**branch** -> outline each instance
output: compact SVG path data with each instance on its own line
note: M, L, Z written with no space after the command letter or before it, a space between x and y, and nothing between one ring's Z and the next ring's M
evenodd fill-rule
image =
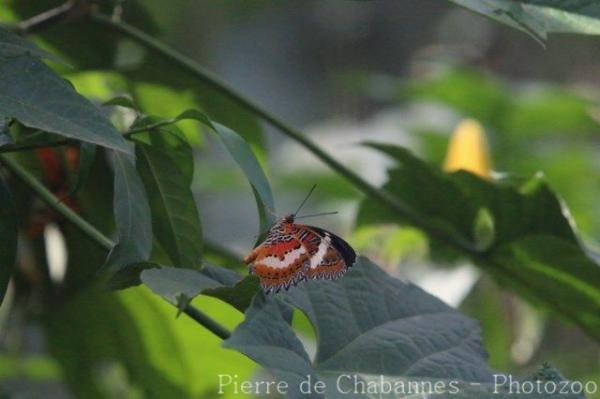
M224 340L228 339L232 333L202 312L196 308L188 305L183 309L183 313L187 314L191 318L209 330L214 334Z
M12 174L37 195L49 206L57 212L61 214L66 220L74 225L85 235L91 239L102 248L109 251L116 245L107 237L82 218L78 214L62 203L40 182L17 162L9 157L5 155L0 154L0 164L4 165ZM183 312L217 336L223 339L227 339L230 335L229 331L204 313L190 305L187 305Z
M4 153L25 151L43 148L63 146L71 144L77 144L81 142L75 139L74 139L58 139L45 142L28 143L18 144L10 144L0 147L0 154ZM128 130L122 135L126 138L129 138L134 135L140 133L175 123L178 121L175 117L170 119L163 120L155 123Z
M0 163L4 165L10 172L35 193L51 208L62 215L68 221L74 225L84 234L89 237L101 247L106 250L112 249L114 243L62 202L40 182L17 162L6 155L0 155Z
M126 36L191 73L195 77L210 85L239 105L265 121L287 136L301 145L336 172L345 178L359 190L369 197L392 209L400 214L412 224L427 232L431 236L453 248L463 251L470 255L477 253L470 242L453 237L432 223L416 214L407 206L384 191L372 185L339 162L300 132L279 119L249 99L238 93L228 84L201 66L191 59L140 30L122 21L113 19L105 15L97 13L91 13L91 21L106 26Z
M68 0L63 4L51 9L45 11L28 19L19 22L13 29L18 33L24 35L34 33L45 29L48 27L68 19L73 18L81 17L89 13L91 9L91 5L88 1L72 0Z

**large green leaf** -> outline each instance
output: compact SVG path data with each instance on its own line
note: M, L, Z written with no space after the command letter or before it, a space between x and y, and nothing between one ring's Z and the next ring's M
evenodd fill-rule
M343 279L335 281L312 281L279 297L257 295L246 313L246 319L224 343L225 347L239 350L271 371L277 379L288 382L287 397L339 398L392 398L407 393L407 382L438 384L442 387L433 397L448 397L451 389L456 389L461 398L488 398L494 390L492 371L487 367L477 324L414 285L404 283L391 277L365 258L360 258ZM318 342L316 358L311 361L299 339L281 314L281 301L300 308L308 317L315 329ZM381 380L399 389L404 388L403 392L383 391ZM371 381L375 390L357 388L355 380L361 382ZM528 396L508 395L505 387L498 387L497 397L503 398ZM320 380L325 385L324 391L316 392L315 383ZM533 394L537 398L549 397ZM454 381L454 388L447 381Z
M538 175L520 187L515 187L507 183L494 184L476 177L470 173L460 172L453 174L445 174L415 157L406 149L392 145L368 144L390 156L397 162L397 166L389 171L389 181L383 188L400 199L421 219L455 235L457 241L470 242L476 246L474 233L477 217L481 209L487 209L492 213L495 237L493 245L499 245L519 237L532 234L542 234L555 235L571 242L576 242L576 238L571 226L571 222L564 215L563 205ZM359 222L378 223L386 223L390 216L397 220L398 214L391 215L373 201L365 201L359 215Z
M134 263L148 260L152 249L152 225L150 208L143 184L136 169L134 157L114 151L114 197L113 202L114 214L118 235L118 241L109 254L105 266L111 271L116 271Z
M281 296L265 296L261 293L255 296L253 303L246 312L246 319L225 343L226 347L238 350L272 371L276 377L289 383L292 397L302 397L297 391L298 385L309 375L330 382L342 374L371 375L381 374L391 378L455 379L473 382L486 382L491 380L491 372L485 364L485 353L482 349L477 324L415 286L393 279L365 258L360 258L355 266L341 280L309 282ZM182 295L190 298L200 293L222 297L215 294L224 281L231 279L229 285L238 278L226 277L236 275L224 269L211 267L204 272L174 268L149 269L142 273L142 280L155 292L174 304L178 304ZM317 357L312 363L282 312L288 308L284 303L301 309L309 318L317 331L318 343ZM246 279L232 289L240 291L239 287Z
M411 216L410 220L394 211L383 207L372 201L363 201L358 219L360 223L408 223L420 219L427 234L431 225L445 234L445 243L490 272L497 280L531 300L556 312L561 316L578 324L590 335L600 340L600 267L588 257L577 238L565 207L539 176L518 184L514 182L490 182L465 172L445 174L421 161L402 148L383 145L372 145L392 157L399 164L389 173L389 180L382 189L407 206ZM490 219L492 231L484 237L485 245L481 245L476 226L483 209Z
M72 87L38 59L27 55L23 55L4 59L0 59L0 114L15 118L26 126L103 146L124 152L129 151L125 140L102 113L96 107L83 97L78 94Z
M228 303L243 312L250 304L252 298L259 289L257 278L250 276L242 279L240 275L232 271L216 266L206 265L199 271L189 270L166 267L148 269L142 272L141 277L142 282L154 292L172 304L178 306L188 302L200 294L216 297Z
M194 268L200 265L202 254L202 232L199 217L194 198L190 189L193 168L192 151L188 144L179 137L165 132L161 134L157 132L151 135L151 144L138 143L137 150L138 159L137 167L147 192L152 212L152 228L154 235L162 247L168 254L175 267ZM179 166L183 162L189 164ZM180 155L180 151L187 152ZM179 152L174 150L180 148Z
M11 276L15 266L16 258L18 230L17 215L12 197L3 179L0 176L0 303L4 296Z
M569 33L593 35L600 35L600 4L594 1L584 0L482 0L449 0L454 3L529 34L539 40L545 40L550 33Z

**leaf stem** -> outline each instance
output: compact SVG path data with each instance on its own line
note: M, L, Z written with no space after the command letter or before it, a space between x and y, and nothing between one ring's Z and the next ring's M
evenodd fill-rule
M217 336L224 340L228 339L232 333L221 325L196 308L189 305L183 309L183 313L187 314L191 318L209 330Z
M0 153L0 163L49 206L64 217L68 221L78 228L85 235L91 239L102 248L109 251L114 247L114 243L80 216L64 204L40 182L16 161L8 156ZM223 339L227 339L230 335L229 331L204 313L188 304L182 311L217 336Z
M148 131L164 126L170 125L178 122L177 118L171 118L163 120L154 123L139 127L130 129L122 135L126 138L128 138L135 134L143 132Z
M74 225L84 234L89 237L102 248L109 251L114 245L114 243L62 202L40 182L16 161L5 155L0 155L0 163L4 165L10 172L35 193L51 208L62 215L65 219Z
M370 184L357 174L343 165L307 137L249 99L240 94L228 84L209 71L205 69L190 58L186 56L142 31L124 22L99 13L92 13L90 17L94 22L104 25L119 32L149 49L180 66L234 101L241 106L273 126L281 132L304 147L332 169L346 179L367 196L394 210L399 213L412 224L426 231L430 235L452 247L470 254L477 253L471 243L452 236L418 215L405 204L393 197L383 190Z

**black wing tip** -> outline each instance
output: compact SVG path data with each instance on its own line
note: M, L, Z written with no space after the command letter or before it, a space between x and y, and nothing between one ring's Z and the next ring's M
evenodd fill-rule
M349 243L340 237L328 231L318 227L312 226L306 226L316 231L319 235L324 236L328 235L331 239L331 243L334 248L338 251L344 260L347 268L351 267L355 262L357 257L356 253Z

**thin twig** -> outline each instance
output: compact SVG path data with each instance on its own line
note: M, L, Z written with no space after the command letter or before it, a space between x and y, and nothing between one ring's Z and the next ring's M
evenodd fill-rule
M106 251L110 251L115 245L111 240L95 228L80 216L64 204L40 182L17 162L6 155L0 154L0 163L49 206L57 212L61 214L66 220L75 226L85 235L91 239ZM230 335L229 331L204 313L188 304L182 311L220 338L227 339Z
M16 31L21 34L30 34L44 29L52 25L59 23L67 18L75 9L75 7L81 5L82 2L75 0L70 0L54 8L50 9L18 23L15 28Z

